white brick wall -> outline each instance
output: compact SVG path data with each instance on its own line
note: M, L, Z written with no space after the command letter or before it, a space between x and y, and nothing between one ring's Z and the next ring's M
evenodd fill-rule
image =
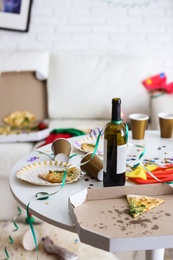
M28 33L24 33L0 30L0 50L46 50L55 51L61 53L103 54L117 55L121 54L126 55L148 55L153 57L157 64L158 72L165 72L170 80L173 80L173 0L161 0L154 2L147 6L142 7L128 8L118 7L105 0L33 0L31 15L30 27Z

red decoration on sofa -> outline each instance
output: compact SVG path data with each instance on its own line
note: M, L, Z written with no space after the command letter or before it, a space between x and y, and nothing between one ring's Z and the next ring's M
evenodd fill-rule
M40 147L47 144L51 143L57 139L62 138L69 138L75 136L85 135L86 133L83 131L78 129L72 128L58 128L60 129L55 129L50 132L49 136L45 139L44 143L43 143L38 147Z
M152 91L163 91L170 94L173 93L173 83L169 83L168 85L167 80L165 73L161 73L159 74L144 80L143 82L142 80L142 83L147 90Z

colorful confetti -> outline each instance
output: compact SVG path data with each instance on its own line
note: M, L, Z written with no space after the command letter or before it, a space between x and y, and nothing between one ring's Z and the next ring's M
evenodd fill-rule
M30 157L29 161L28 159L27 162L32 162L40 158L41 157L33 156L35 157Z

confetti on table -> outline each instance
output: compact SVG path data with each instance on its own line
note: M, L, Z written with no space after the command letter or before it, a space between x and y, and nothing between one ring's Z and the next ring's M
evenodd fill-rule
M32 162L40 158L35 156L34 157L30 157L29 161L28 159L27 162Z

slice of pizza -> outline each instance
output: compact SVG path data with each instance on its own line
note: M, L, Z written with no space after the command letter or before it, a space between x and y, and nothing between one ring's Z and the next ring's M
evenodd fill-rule
M64 172L65 171L49 171L48 173L40 174L37 175L44 180L45 180L52 183L61 183L62 181L63 176Z
M3 120L4 122L12 127L19 128L23 128L28 127L34 122L36 118L34 114L28 111L15 111L11 113L3 118Z
M165 202L165 200L159 198L146 196L144 195L135 195L129 194L126 196L129 204L129 212L134 218L137 217L147 211L151 210L151 209L156 207Z
M51 171L50 169L48 173L42 173L38 174L38 178L39 177L42 179L52 183L62 183L63 178L65 170L66 169L62 170L57 170ZM75 168L71 167L72 168L67 169L66 176L66 182L72 182L77 176L75 172Z
M86 152L93 152L94 151L95 145L93 144L86 143L82 143L81 145L81 149Z

